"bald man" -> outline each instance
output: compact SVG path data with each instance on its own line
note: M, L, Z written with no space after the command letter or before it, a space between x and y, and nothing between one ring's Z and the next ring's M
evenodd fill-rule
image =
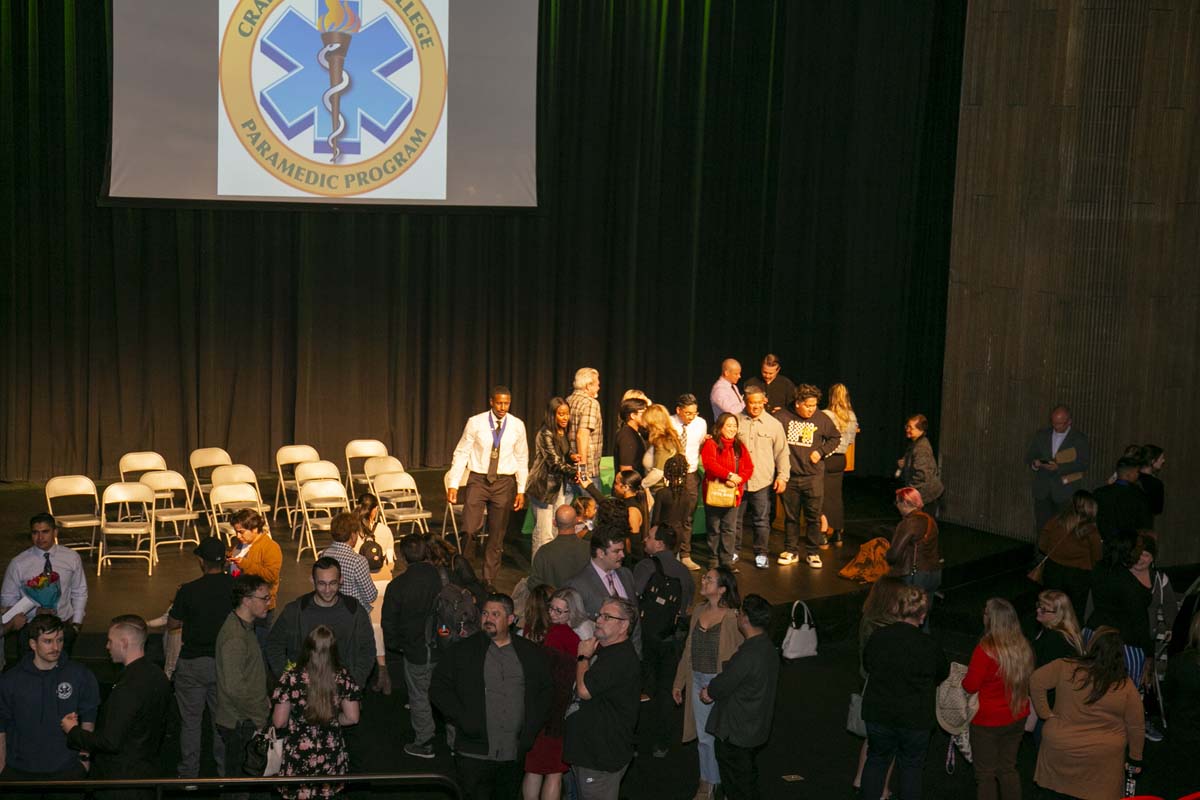
M1070 408L1059 404L1050 412L1050 427L1039 430L1029 444L1025 459L1032 475L1032 491L1036 529L1039 533L1050 519L1073 495L1076 490L1083 488L1083 479L1090 463L1090 446L1086 436L1074 428Z
M710 400L712 407L714 420L718 418L721 413L740 414L745 408L744 398L737 384L741 377L742 367L738 361L728 357L722 363L720 376L713 385L710 392Z

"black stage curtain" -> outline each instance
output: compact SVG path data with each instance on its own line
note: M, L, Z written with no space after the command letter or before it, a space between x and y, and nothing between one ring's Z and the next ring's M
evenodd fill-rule
M884 473L904 446L899 433L904 414L939 409L951 208L965 4L640 0L544 0L540 12L538 128L539 211L468 213L108 206L101 203L109 110L109 2L0 0L0 213L4 234L0 478L33 480L71 472L111 477L122 452L154 448L184 472L191 448L224 445L236 460L265 469L282 443L309 443L337 462L348 438L382 438L407 466L446 464L466 416L484 408L488 385L506 382L514 391L514 411L536 428L548 397L568 392L576 367L601 369L604 407L612 420L621 391L634 385L668 404L683 390L705 397L724 356L738 356L752 375L765 351L778 353L793 381L847 382L862 420L861 470Z

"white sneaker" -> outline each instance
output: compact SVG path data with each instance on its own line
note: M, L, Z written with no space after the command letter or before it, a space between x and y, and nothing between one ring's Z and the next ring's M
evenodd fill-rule
M764 569L768 568L769 561L767 554L759 554L755 556L755 565L757 568Z
M789 565L797 563L800 559L796 553L789 551L784 551L777 559L777 564L782 565Z
M731 565L736 563L739 559L739 556L736 552L732 554L730 562Z
M689 556L684 556L679 562L688 569L693 571L697 571L701 570L701 566L692 560Z
M819 569L823 567L822 561L819 555L815 554L806 556L806 563L810 568Z

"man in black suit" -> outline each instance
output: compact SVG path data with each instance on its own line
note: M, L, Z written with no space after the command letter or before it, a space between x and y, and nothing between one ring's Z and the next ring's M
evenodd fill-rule
M1076 490L1083 488L1082 481L1090 463L1090 447L1087 436L1073 428L1070 408L1060 404L1051 411L1050 427L1038 431L1027 448L1025 462L1032 471L1032 491L1036 529L1038 533L1073 495Z
M602 525L595 530L590 541L590 561L574 576L567 581L565 586L575 589L581 596L586 614L594 620L606 599L616 596L637 605L637 594L632 573L628 568L621 566L625 555L625 532ZM630 633L639 657L641 653L641 642L640 629L636 629Z

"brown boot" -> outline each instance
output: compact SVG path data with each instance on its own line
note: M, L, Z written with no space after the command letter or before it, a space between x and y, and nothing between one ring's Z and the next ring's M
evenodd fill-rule
M693 800L713 800L714 789L714 785L702 780L701 780L694 796Z

